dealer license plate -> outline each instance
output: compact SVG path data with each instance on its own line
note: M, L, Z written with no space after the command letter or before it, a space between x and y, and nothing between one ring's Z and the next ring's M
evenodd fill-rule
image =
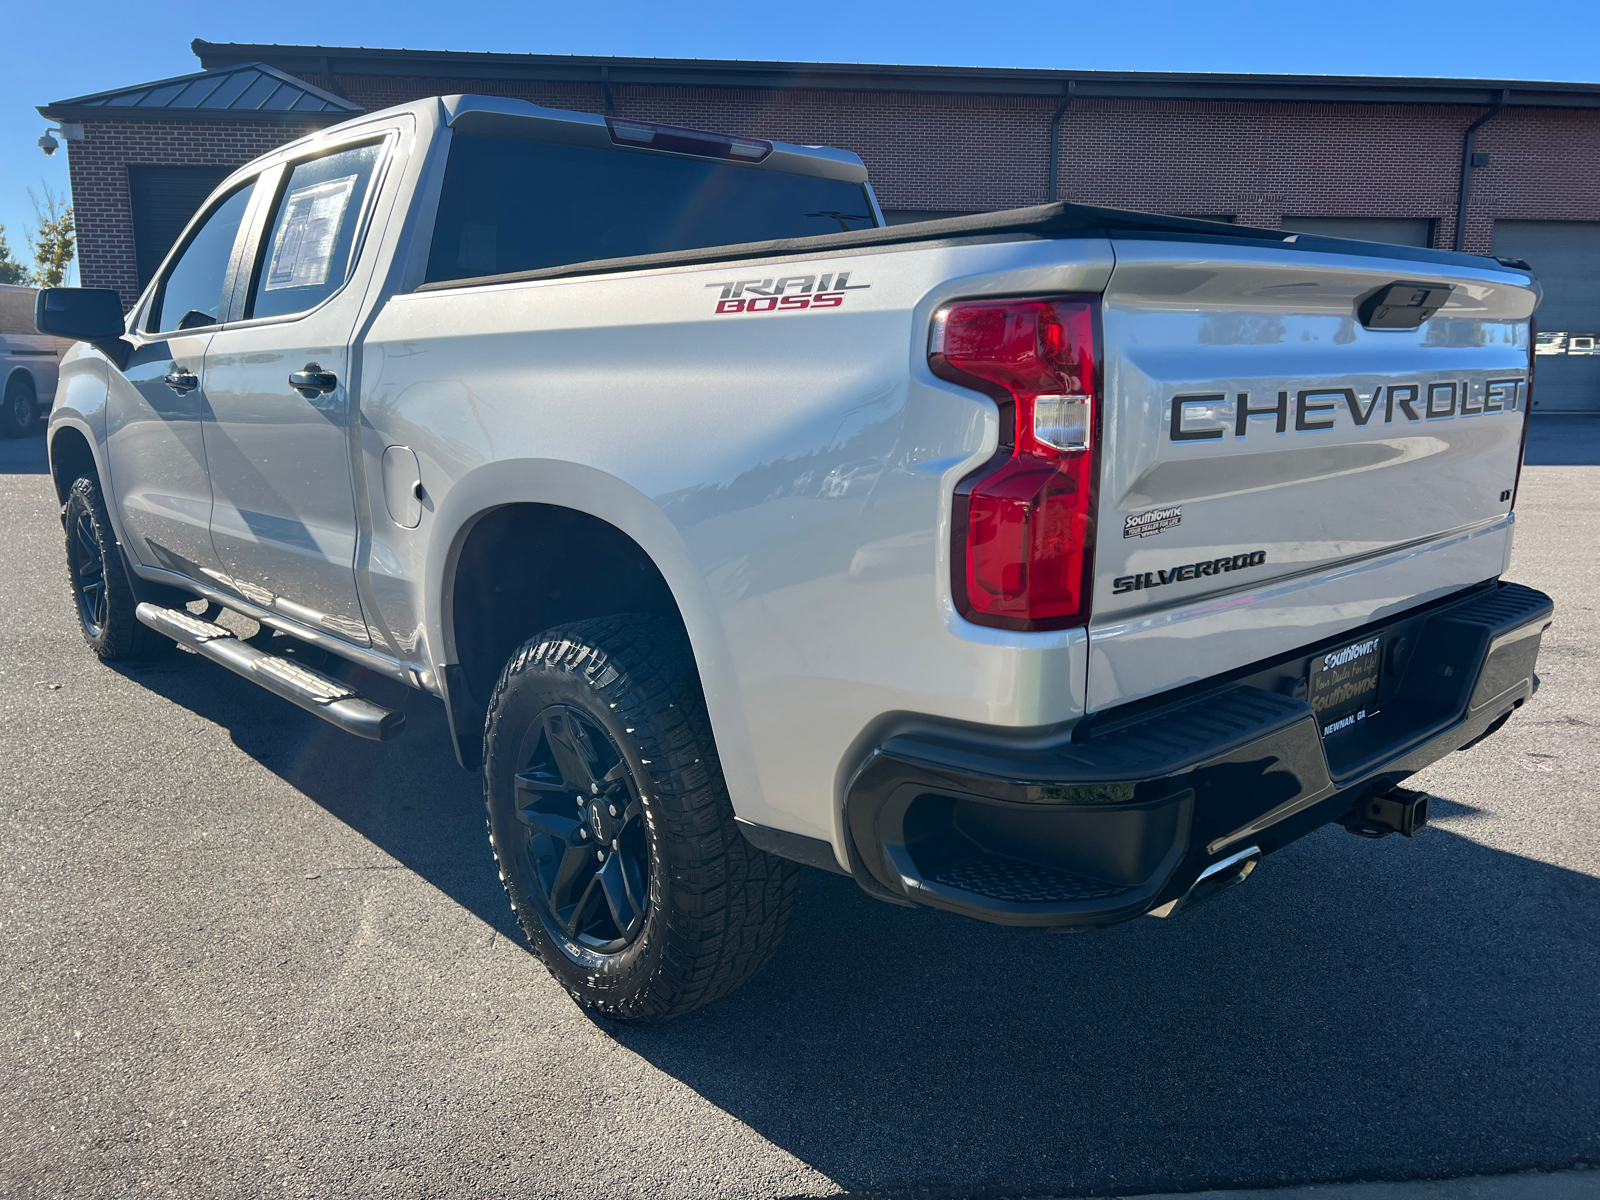
M1383 656L1384 639L1382 635L1375 635L1312 657L1308 677L1308 699L1316 715L1323 737L1350 728L1375 714Z

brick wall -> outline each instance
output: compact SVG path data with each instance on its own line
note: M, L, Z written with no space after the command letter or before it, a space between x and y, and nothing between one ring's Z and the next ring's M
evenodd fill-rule
M1447 106L1296 104L1184 104L1145 102L1090 102L1075 106L1063 121L1063 196L1074 200L1157 211L1236 215L1242 222L1274 229L1284 216L1432 218L1437 247L1453 246L1462 141L1466 126L1485 110ZM1478 254L1490 251L1493 219L1600 220L1600 114L1576 110L1508 109L1480 128L1475 148L1490 152L1490 165L1475 169L1465 249Z
M127 171L128 164L199 165L238 166L318 127L309 125L133 121L85 122L85 140L68 142L69 168L78 240L79 276L82 286L114 288L121 294L125 309L130 308L139 294Z
M1284 215L1432 219L1436 247L1453 246L1462 136L1483 108L1454 106L1084 100L1074 103L1061 122L1059 197L1086 203L1197 215L1232 215L1244 223L1275 229ZM1047 198L1048 124L1058 100L995 96L615 87L616 115L853 150L865 160L884 208L981 211L1038 203ZM1600 112L1515 107L1480 127L1476 148L1491 152L1491 165L1475 169L1465 249L1488 253L1494 219L1600 220ZM333 83L371 110L429 95L474 92L517 97L545 105L600 113L604 101L599 85L532 85L515 81L340 76ZM326 87L330 81L310 74L307 81Z
M1492 219L1600 221L1600 114L1576 110L1538 109L1509 109L1480 128L1474 148L1490 153L1490 165L1474 170L1472 202L1467 225L1467 249L1486 253L1490 243Z
M1243 223L1273 228L1284 215L1431 218L1440 247L1453 244L1462 133L1483 109L1447 106L1084 100L1075 103L1061 122L1060 196L1081 202L1175 213L1236 216ZM788 141L839 146L861 154L885 208L980 211L1038 203L1045 200L1049 120L1058 102L1051 98L616 86L612 91L616 115ZM87 141L70 144L73 196L80 220L80 275L87 286L116 286L130 303L136 286L125 166L131 162L239 164L310 130L267 125L95 122L86 126ZM1491 152L1491 165L1475 170L1466 249L1488 252L1494 218L1600 220L1600 112L1511 108L1480 129L1477 148ZM599 85L548 85L506 81L341 76L331 81L310 73L307 82L341 91L370 111L429 95L472 92L521 98L549 106L601 113L605 104Z
M1090 101L1073 107L1063 121L1063 195L1070 199L1146 210L1234 216L1246 224L1276 229L1284 215L1434 218L1447 245L1453 229L1462 129L1478 112L1449 107L1307 104L1198 103Z
M1046 128L1057 101L1046 98L812 91L773 92L742 89L614 86L615 115L804 144L825 144L855 151L867 165L883 207L983 211L1043 202L1046 194ZM534 86L513 81L341 77L336 80L353 101L371 110L429 95L471 93L511 96L544 105L598 113L605 110L599 85ZM326 87L323 78L308 74L307 81Z

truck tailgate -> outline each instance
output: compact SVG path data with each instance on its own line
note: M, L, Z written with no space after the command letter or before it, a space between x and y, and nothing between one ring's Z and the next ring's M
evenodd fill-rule
M1509 548L1511 507L1529 388L1529 319L1540 293L1527 274L1484 259L1480 268L1459 255L1419 259L1273 247L1130 238L1115 242L1117 263L1104 297L1104 408L1089 689L1091 711L1146 696L1327 638L1501 573ZM1450 289L1443 309L1414 329L1365 328L1357 312L1362 301L1397 281Z

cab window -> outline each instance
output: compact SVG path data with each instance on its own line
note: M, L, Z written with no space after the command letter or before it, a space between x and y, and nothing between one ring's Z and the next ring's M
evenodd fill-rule
M247 210L254 184L253 180L233 191L215 206L195 230L180 255L169 268L158 287L146 326L148 332L174 332L216 325L225 317L222 291L239 228Z
M270 233L255 266L247 317L267 317L298 313L311 309L342 287L349 274L361 214L381 150L381 144L367 144L295 164L287 174L269 224Z
M763 169L739 163L664 155L634 149L550 144L457 134L452 136L426 276L429 282L532 270L588 261L873 228L877 220L862 184Z

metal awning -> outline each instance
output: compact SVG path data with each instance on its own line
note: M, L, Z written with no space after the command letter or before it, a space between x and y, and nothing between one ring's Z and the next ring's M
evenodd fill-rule
M363 108L260 61L255 61L54 102L37 109L45 118L78 122L89 120L244 121L280 124L331 123L365 112Z
M1077 98L1208 101L1490 105L1508 90L1510 107L1600 108L1600 84L1578 82L1406 77L1113 71L586 56L293 45L212 43L196 38L191 48L204 65L218 69L242 61L275 63L281 69L332 78L338 76L396 77L449 80L449 91L470 91L472 81L642 86L710 87L767 90L806 90L1062 97L1071 85Z

